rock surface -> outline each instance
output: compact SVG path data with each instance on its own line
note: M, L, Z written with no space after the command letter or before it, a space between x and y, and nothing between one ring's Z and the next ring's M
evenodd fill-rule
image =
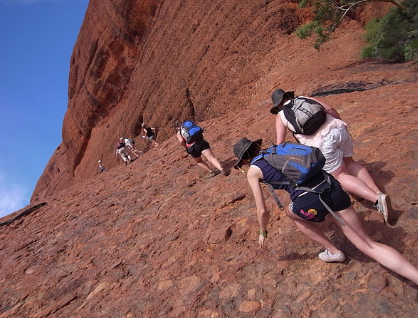
M344 238L330 218L323 225L327 233L346 253L348 260L341 264L324 264L317 257L320 248L302 236L276 206L266 189L266 196L271 215L267 252L257 248L257 225L254 202L244 175L234 169L229 177L219 175L211 179L204 179L205 173L195 166L173 136L162 143L163 150L152 149L128 166L121 165L50 196L41 207L19 218L20 211L10 216L14 221L0 227L0 257L2 274L0 278L0 317L288 317L415 317L418 309L418 287L387 270L358 251ZM418 234L417 161L418 92L415 83L399 83L413 75L411 65L392 65L364 62L345 70L365 74L379 70L382 77L391 69L399 84L363 91L329 96L322 99L336 106L350 126L350 131L355 139L356 159L364 163L382 189L391 194L397 217L392 227L385 226L381 216L363 201L353 203L372 237L401 251L413 264L418 265L416 239ZM274 141L274 116L269 114L265 105L247 105L238 114L234 112L202 123L215 154L228 169L233 165L232 145L243 136L250 138L264 137L264 146ZM279 193L284 203L287 195Z
M115 144L120 137L135 138L140 150L147 151L150 146L141 137L140 126L142 122L157 128L159 141L166 140L173 132L173 121L189 118L199 121L220 117L227 113L240 110L244 107L264 102L271 91L279 85L296 89L301 94L309 94L313 91L330 85L367 80L346 72L345 66L358 62L359 50L364 44L361 37L363 31L362 24L370 16L382 14L390 5L374 5L359 13L355 20L349 20L337 35L339 39L330 43L319 52L313 48L310 40L300 41L292 31L310 16L308 9L300 9L297 1L279 0L233 1L215 2L203 0L175 0L167 1L145 0L119 0L113 1L91 0L70 61L69 92L68 108L64 118L62 135L63 141L51 158L32 195L31 204L39 202L44 198L77 182L86 180L94 175L98 159L103 159L109 168L120 164L115 154Z
M396 317L415 318L418 311L418 287L387 270L361 253L344 238L330 216L323 225L326 232L349 257L343 264L325 264L316 257L321 248L300 234L265 190L271 216L267 251L258 250L255 205L244 175L235 169L227 178L221 174L209 180L178 144L168 123L174 119L194 116L206 130L205 135L222 164L230 169L235 161L231 146L242 137L263 138L265 147L275 141L274 118L268 111L271 90L279 86L302 95L314 94L336 108L348 124L355 141L355 158L366 166L381 189L390 194L396 211L392 227L385 226L381 216L366 203L353 199L355 207L373 239L394 247L417 266L418 198L418 75L416 65L383 63L378 61L358 59L361 31L359 23L351 20L319 52L289 32L294 22L285 12L296 12L299 20L307 14L296 10L295 4L281 1L219 2L174 0L154 7L154 1L101 1L91 1L73 56L70 80L70 104L64 123L63 142L53 156L35 190L32 205L0 220L0 318L43 317L262 317ZM114 159L113 143L122 134L133 133L142 120L159 127L162 150L143 145L147 152L127 167ZM107 171L98 174L96 159L102 155ZM101 77L90 72L99 72L99 51L104 55ZM279 191L282 202L288 202L287 196ZM118 33L123 44L111 39ZM96 50L88 50L95 40ZM90 99L99 101L95 109ZM121 82L110 90L118 77Z

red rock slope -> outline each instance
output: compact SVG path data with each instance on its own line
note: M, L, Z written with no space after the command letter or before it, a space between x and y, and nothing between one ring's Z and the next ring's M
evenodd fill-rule
M0 317L200 317L204 318L221 317L393 317L414 318L418 310L417 287L388 271L355 249L340 233L330 219L323 225L327 233L346 253L349 259L343 264L324 264L317 257L320 248L302 236L274 203L266 190L271 215L267 252L259 251L257 244L257 224L253 199L243 173L234 170L228 178L220 175L212 179L203 179L204 174L176 143L175 137L171 136L163 144L164 150L153 149L127 167L121 165L48 197L46 204L10 223L0 226ZM380 186L392 196L398 220L394 227L386 227L379 215L364 203L356 202L355 206L374 239L388 244L399 250L417 266L418 262L416 239L418 233L417 162L418 118L416 74L411 72L411 65L391 65L367 63L353 65L347 72L367 75L378 70L382 79L389 80L384 74L391 74L398 83L365 91L329 96L326 101L337 106L355 138L356 158L364 163ZM274 141L274 116L268 114L268 105L248 104L238 113L232 112L219 118L202 122L214 152L225 166L230 167L234 162L231 147L240 137L264 138L264 146ZM280 194L284 202L287 196Z
M34 203L75 183L88 179L96 173L97 160L101 158L111 167L119 164L114 154L114 144L120 136L136 138L140 148L146 151L149 147L140 137L140 125L143 121L159 129L158 139L164 140L170 135L173 121L186 118L192 118L198 121L222 116L232 111L239 111L247 105L265 101L270 91L277 85L292 87L306 94L320 87L353 80L352 75L344 72L344 67L358 60L359 49L363 44L361 38L362 29L359 22L351 21L347 25L341 41L318 52L313 49L310 41L301 41L291 32L308 17L308 12L298 8L297 1L278 0L272 1L190 1L178 0L166 1L122 0L113 1L91 0L71 59L68 109L64 119L62 136L63 141L52 156L34 191L31 202ZM379 10L365 11L358 17L358 21L382 9L379 3Z
M263 138L266 146L274 141L274 117L268 113L270 92L278 86L296 90L297 94L334 94L322 98L338 109L355 139L356 159L364 163L380 187L391 194L397 222L391 227L384 226L381 218L367 203L355 201L355 206L372 238L396 248L418 267L416 240L418 228L417 190L418 112L417 67L411 64L393 64L358 60L361 30L357 22L350 21L319 52L287 32L283 25L295 4L278 1L233 1L213 2L172 0L154 8L151 2L142 1L143 9L134 1L91 1L73 56L69 106L64 125L64 141L53 156L35 191L32 205L0 220L0 318L34 317L199 317L203 318L226 317L397 317L414 318L418 310L418 288L382 267L359 252L339 233L331 219L323 225L327 233L347 254L348 260L341 264L324 264L317 257L320 248L302 236L266 194L271 214L267 252L257 248L257 224L253 199L244 176L236 170L227 178L221 175L209 180L177 144L169 122L175 118L194 117L200 121L215 153L227 168L235 161L230 147L241 137ZM127 168L114 159L113 142L122 134L133 133L142 119L160 128L163 150L151 149ZM102 155L108 170L102 174L97 173L97 159ZM125 22L144 13L143 23ZM110 33L117 34L123 45L113 42ZM136 35L132 30L144 30ZM133 47L141 47L139 54Z

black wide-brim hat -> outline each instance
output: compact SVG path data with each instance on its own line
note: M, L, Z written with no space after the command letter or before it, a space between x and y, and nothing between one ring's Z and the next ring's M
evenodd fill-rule
M272 98L273 106L270 110L271 113L273 114L277 114L279 111L279 106L283 100L284 96L286 96L291 99L295 98L294 97L294 91L290 91L286 92L284 90L280 89L275 89L277 90L273 91L271 98Z
M241 168L243 164L242 159L245 153L255 144L261 147L262 142L262 138L255 141L252 141L244 137L233 146L233 151L238 160L234 165L234 168L237 169Z

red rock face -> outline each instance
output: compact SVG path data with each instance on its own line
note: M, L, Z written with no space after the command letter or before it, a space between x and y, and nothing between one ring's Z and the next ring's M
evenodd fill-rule
M98 1L91 1L72 57L69 90L69 104L63 127L63 142L54 153L34 191L32 205L0 220L0 317L200 317L204 318L227 317L399 317L414 318L418 310L416 286L387 270L357 250L343 235L330 217L321 225L327 235L349 257L343 264L325 264L316 257L322 248L301 234L285 214L277 208L266 188L264 195L271 214L266 252L257 247L258 228L254 200L244 175L235 169L227 178L221 174L209 180L178 143L171 124L176 119L192 118L200 122L215 155L229 171L235 162L231 146L244 136L251 139L262 138L264 147L275 141L275 117L269 113L271 92L278 87L296 91L297 95L315 95L336 108L347 123L355 145L355 159L365 165L380 188L391 195L395 220L393 228L383 225L383 217L366 202L353 199L355 208L371 238L396 248L417 267L416 238L418 233L417 182L418 71L413 63L397 64L359 59L359 51L363 45L361 24L376 11L368 10L359 13L358 20L347 21L318 52L309 41L299 40L292 32L299 23L310 16L308 11L298 9L296 4L283 1L209 1L205 0L139 1ZM136 137L138 147L147 152L127 167L116 157L114 145L118 137ZM143 121L157 128L162 149L154 148L140 137L139 127ZM98 173L98 158L103 160L107 172ZM284 205L289 201L287 194L277 191Z
M245 4L237 1L215 4L205 1L172 1L162 3L158 1L91 1L72 56L69 83L69 103L63 126L63 143L60 147L61 155L52 157L38 183L32 197L32 202L94 175L97 159L103 158L110 167L118 164L114 152L114 143L122 136L137 138L141 133L139 126L143 121L159 129L158 140L163 140L173 133L172 122L178 119L192 118L198 121L222 115L233 109L239 109L249 102L256 91L257 80L266 71L265 56L269 54L277 39L286 38L299 23L297 5L275 1L268 3L259 0ZM139 138L138 144L145 151L149 146ZM57 169L65 164L66 169Z
M301 41L291 32L311 15L307 9L299 9L296 1L227 1L223 2L174 0L165 2L137 0L101 1L92 0L89 5L72 55L69 80L68 109L65 115L62 134L63 142L48 164L35 189L31 201L33 203L72 184L88 179L96 173L97 159L103 159L109 168L121 163L115 155L115 144L119 137L135 138L140 149L146 152L151 146L139 137L142 133L140 126L142 122L157 128L159 141L167 139L174 131L172 125L174 121L189 118L198 121L222 116L232 111L238 113L249 105L265 102L271 90L278 85L292 88L307 94L320 87L336 83L335 69L356 61L362 44L360 37L361 26L353 20L338 36L348 41L343 50L334 45L325 46L319 55L312 47L310 41ZM371 15L369 7L363 15Z

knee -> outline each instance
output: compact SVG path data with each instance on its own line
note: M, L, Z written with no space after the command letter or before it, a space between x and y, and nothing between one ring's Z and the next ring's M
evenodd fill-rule
M214 156L210 148L206 149L205 148L202 152L202 154L204 154L206 158L209 158Z
M292 210L292 206L290 203L289 205L285 207L285 212L287 216L291 219L294 219L295 217L295 216Z

